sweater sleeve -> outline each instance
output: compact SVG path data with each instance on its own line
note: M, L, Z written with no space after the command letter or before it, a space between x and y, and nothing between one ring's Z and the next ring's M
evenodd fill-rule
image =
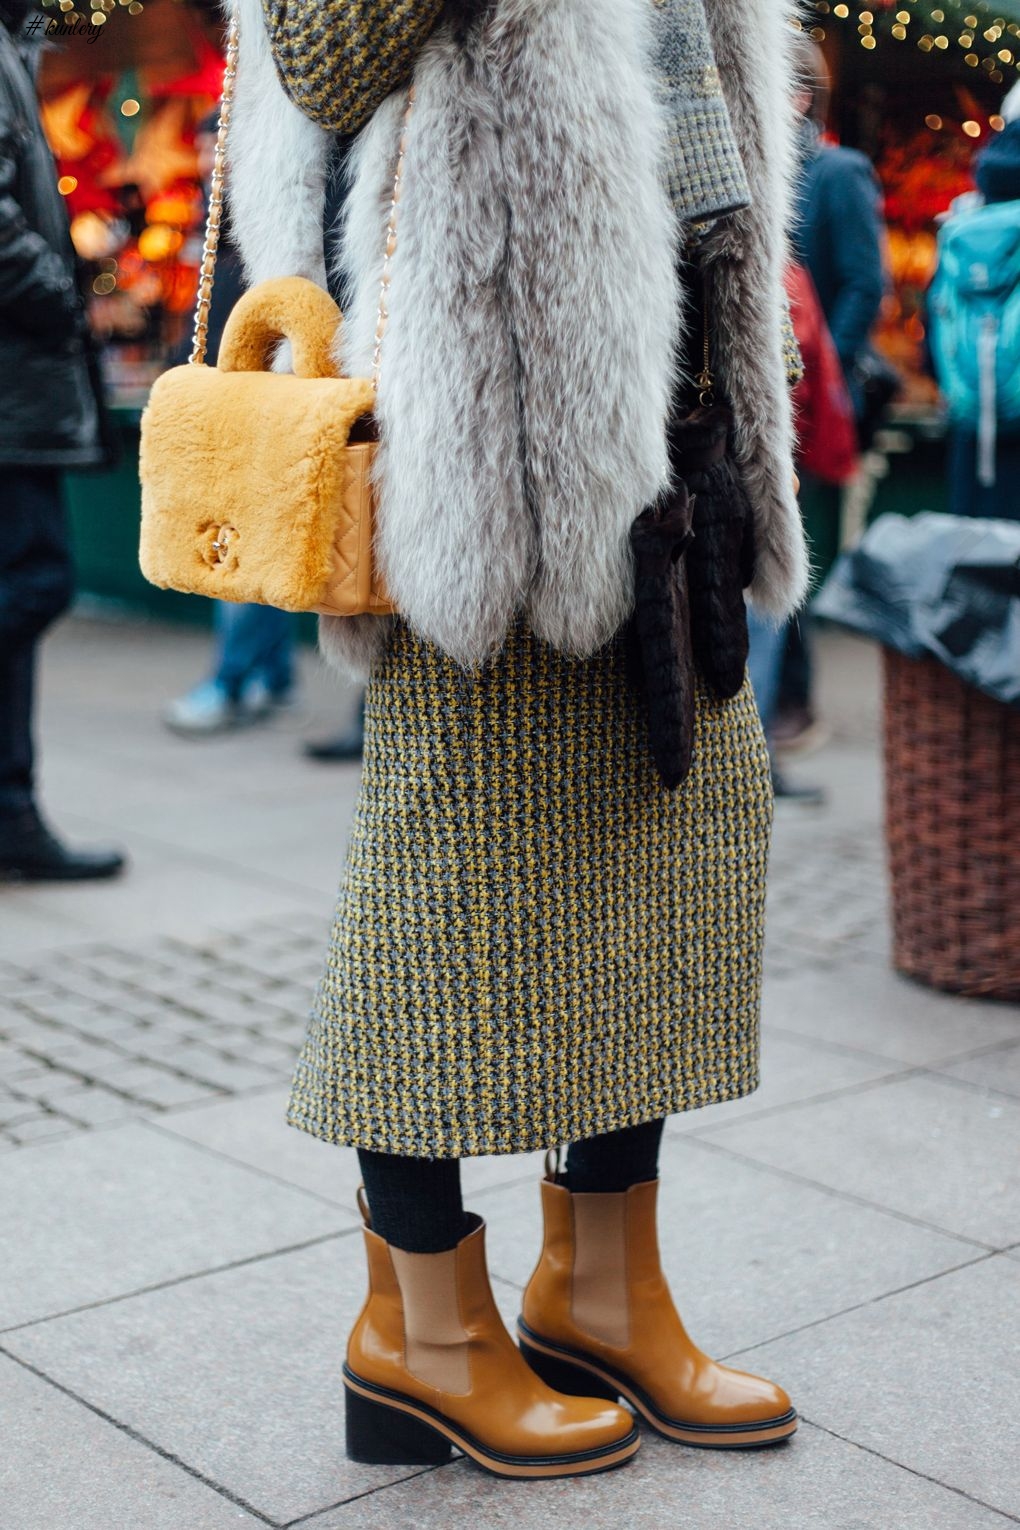
M324 129L345 134L358 132L389 93L409 82L417 55L439 20L445 0L261 0L275 65L287 95L303 113Z

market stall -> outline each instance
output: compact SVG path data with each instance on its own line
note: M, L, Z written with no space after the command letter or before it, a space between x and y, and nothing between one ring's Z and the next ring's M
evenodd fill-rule
M186 357L201 249L205 213L196 132L216 105L222 80L222 29L217 5L199 0L95 0L91 10L75 10L75 0L40 0L48 35L39 75L43 123L57 163L60 189L66 199L74 244L82 264L91 324L101 346L101 363L122 449L119 464L107 473L70 475L69 493L81 587L89 591L197 619L205 615L202 605L147 586L137 568L138 482L138 422L151 383L163 368Z
M148 388L162 367L184 358L197 278L204 204L196 148L196 129L215 104L222 75L222 25L216 0L92 0L91 9L75 10L80 0L39 0L53 32L41 72L44 120L57 161L76 246L86 265L92 321L103 345L103 365L121 432L123 461L111 475L73 478L70 489L84 586L163 610L195 612L195 604L145 585L137 569L137 423ZM943 413L925 362L924 295L934 269L937 222L956 198L970 191L973 156L1003 125L1000 109L1004 94L1020 77L1020 0L971 4L953 0L807 0L802 25L824 50L834 81L829 129L835 140L863 150L875 164L884 192L891 286L876 339L905 381L885 438L888 474L878 487L873 510L944 509ZM834 540L815 536L825 563Z

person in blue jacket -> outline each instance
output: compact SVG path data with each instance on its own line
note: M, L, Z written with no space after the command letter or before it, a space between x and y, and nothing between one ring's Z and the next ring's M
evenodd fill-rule
M293 704L295 687L293 655L294 616L266 605L217 601L214 605L215 650L211 674L164 708L164 724L175 733L191 736L209 735L247 723L268 719ZM240 256L232 241L228 214L223 215L208 323L207 350L210 363L215 362L222 334L233 307L244 291L245 283ZM216 144L218 109L204 117L196 129L195 140L201 178L208 195ZM169 360L173 366L188 361L191 348L190 332Z

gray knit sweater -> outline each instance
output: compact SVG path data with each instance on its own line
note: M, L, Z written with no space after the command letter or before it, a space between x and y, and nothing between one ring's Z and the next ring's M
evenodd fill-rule
M364 125L388 93L409 80L418 51L443 14L461 25L484 12L487 0L445 0L417 0L261 0L277 71L285 90L302 111L321 126L348 135ZM715 64L703 0L648 0L654 11L656 60L669 127L667 177L674 208L681 223L704 221L749 203L748 184Z
M704 0L652 0L656 8L657 65L669 126L668 182L674 207L681 222L703 221L748 204L750 195L744 168L720 84L707 25Z

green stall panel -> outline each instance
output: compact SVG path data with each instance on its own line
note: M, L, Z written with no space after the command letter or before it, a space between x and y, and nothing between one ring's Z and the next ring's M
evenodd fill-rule
M116 408L112 411L121 449L118 462L113 468L100 472L68 473L66 484L79 592L109 599L155 617L197 625L208 624L212 615L209 601L155 588L144 579L138 564L138 535L140 506L138 471L140 410Z

